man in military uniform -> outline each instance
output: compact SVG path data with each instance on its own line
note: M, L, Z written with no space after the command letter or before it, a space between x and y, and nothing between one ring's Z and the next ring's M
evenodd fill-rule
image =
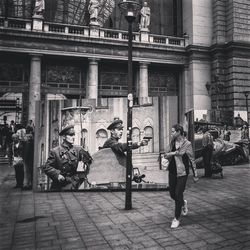
M52 149L49 154L47 161L43 168L46 175L52 179L51 190L77 190L83 181L79 176L77 172L77 169L79 162L83 162L88 167L92 160L92 159L88 152L84 150L81 146L74 145L75 133L73 125L69 125L62 129L58 136L63 136L63 141L61 145Z
M127 143L120 143L119 140L122 137L123 133L123 121L119 119L115 119L108 127L107 129L110 130L111 134L111 137L104 143L103 148L111 148L114 152L119 154L121 155L125 155L125 153L123 153L127 151ZM132 144L132 149L136 149L142 146L144 146L148 145L148 140L142 140L141 142L137 143L137 142Z

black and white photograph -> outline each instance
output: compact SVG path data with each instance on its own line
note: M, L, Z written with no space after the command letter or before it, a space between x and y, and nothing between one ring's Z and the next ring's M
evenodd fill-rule
M237 250L250 248L249 226L250 130L250 0L32 0L0 0L0 250L110 250L147 249L153 250L206 249Z

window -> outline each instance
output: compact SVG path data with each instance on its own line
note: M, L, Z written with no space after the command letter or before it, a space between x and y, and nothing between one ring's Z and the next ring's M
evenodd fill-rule
M152 139L150 139L147 146L142 147L142 148L141 152L144 153L152 153L153 151L153 128L149 126L146 126L144 129L144 136L148 137L152 137Z
M101 148L102 148L104 143L107 139L108 138L108 134L106 130L104 129L99 129L96 133L96 151L97 151Z

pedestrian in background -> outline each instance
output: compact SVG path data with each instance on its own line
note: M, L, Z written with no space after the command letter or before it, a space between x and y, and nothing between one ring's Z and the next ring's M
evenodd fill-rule
M227 125L225 125L224 129L225 127L223 134L223 140L228 141L230 141L231 132L229 131Z
M202 153L204 169L204 176L201 177L206 178L210 178L212 175L212 170L211 165L213 152L214 146L213 137L209 132L207 128L203 128L202 133L203 131L202 146Z
M188 213L187 200L184 200L183 194L185 190L187 180L189 173L189 168L191 167L193 171L193 176L194 182L198 182L198 178L196 166L194 154L191 142L186 139L183 135L183 126L177 124L172 127L171 136L171 140L168 151L168 152L163 156L169 160L169 164L168 168L169 172L169 188L170 196L175 202L175 216L170 227L174 229L178 227L180 223L180 218L181 214L185 216Z
M29 120L29 121L26 127L26 134L30 134L34 135L34 131L35 127L33 121L34 120Z
M9 152L9 159L10 165L14 167L15 171L16 184L15 188L23 188L24 174L24 165L23 158L24 150L23 143L19 140L19 136L17 134L13 134L12 137L12 141Z
M2 146L5 156L5 158L8 158L9 151L9 147L11 142L11 137L9 123L8 125L7 121L4 121L4 124L2 130L2 144L3 148Z
M34 141L33 134L29 133L27 134L26 135L26 139L23 143L24 153L23 151L24 169L24 183L23 190L31 190L32 188L32 182L33 170L34 152Z

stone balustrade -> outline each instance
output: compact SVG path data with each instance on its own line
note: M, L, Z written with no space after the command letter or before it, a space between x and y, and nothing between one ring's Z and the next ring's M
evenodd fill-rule
M49 33L60 34L75 36L91 37L93 36L91 30L93 27L89 26L85 26L73 25L57 23L47 22L43 22L43 26L42 30L32 30L32 20L28 19L13 18L9 18L5 21L4 17L0 17L0 29L10 29L27 30L31 32L37 32L37 31ZM159 35L147 33L142 34L141 32L133 32L133 41L144 44L161 45L171 46L176 47L184 47L188 45L187 38L175 37ZM128 32L126 31L110 29L107 29L96 26L95 29L94 37L113 40L120 41L128 40Z

